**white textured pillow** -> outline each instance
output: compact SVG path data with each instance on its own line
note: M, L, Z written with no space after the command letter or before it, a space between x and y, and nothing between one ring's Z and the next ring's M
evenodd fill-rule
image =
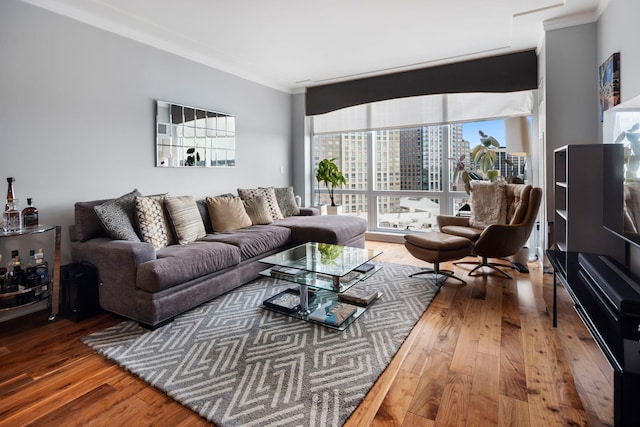
M150 196L136 197L135 202L137 223L140 231L141 241L151 243L158 249L175 243L169 217L165 212L164 199L169 193Z
M506 224L506 214L507 210L506 193L506 182L502 181L493 182L489 181L480 181L476 180L471 182L471 215L469 221L470 225L475 228L483 229L493 224Z
M300 211L299 207L296 202L293 187L284 187L280 188L274 188L277 203L284 217L295 216L299 215Z

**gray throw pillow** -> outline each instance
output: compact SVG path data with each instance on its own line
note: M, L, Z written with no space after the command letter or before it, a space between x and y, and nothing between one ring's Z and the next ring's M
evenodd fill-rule
M278 205L284 217L295 216L299 215L300 211L299 207L296 202L293 187L284 187L282 188L274 188L275 193Z
M139 242L141 241L134 227L136 213L135 204L136 197L140 197L141 193L135 188L132 192L94 207L96 213L105 230L110 237L117 240L126 240Z

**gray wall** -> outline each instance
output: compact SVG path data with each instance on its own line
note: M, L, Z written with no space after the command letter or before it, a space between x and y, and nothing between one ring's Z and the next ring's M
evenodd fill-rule
M612 0L600 17L598 23L597 54L598 64L603 63L613 52L620 52L621 58L621 97L623 102L640 95L640 49L637 44L640 39L640 26L637 21L640 16L640 2L636 0Z
M4 198L4 177L16 177L15 189L24 206L27 197L32 197L40 212L42 223L63 225L63 262L68 262L68 239L67 226L73 223L73 204L77 201L118 196L137 188L144 194L168 192L174 195L190 194L198 197L236 191L237 187L282 186L292 184L292 95L263 86L89 26L18 1L2 1L0 5L0 189ZM160 99L233 114L237 117L237 167L226 169L155 168L154 129L154 102Z
M597 80L597 57L595 49L597 38L597 23L590 23L546 32L544 44L544 73L546 118L546 182L547 220L553 222L553 153L556 148L571 144L581 144L598 143L599 116Z

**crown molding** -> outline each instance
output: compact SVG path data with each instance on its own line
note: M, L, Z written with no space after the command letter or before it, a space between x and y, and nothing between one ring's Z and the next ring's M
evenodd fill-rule
M570 15L557 18L547 20L543 21L543 28L545 32L548 31L570 27L584 24L596 22L598 19L598 15L595 11L578 14Z

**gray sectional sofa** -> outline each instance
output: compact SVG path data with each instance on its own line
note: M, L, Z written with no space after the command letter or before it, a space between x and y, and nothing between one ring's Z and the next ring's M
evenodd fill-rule
M259 259L299 244L312 241L364 248L364 234L368 225L364 219L348 216L321 216L313 209L301 209L298 215L286 217L265 225L254 225L226 232L217 232L212 229L206 201L197 201L200 216L206 230L205 236L187 244L172 244L159 248L148 242L114 239L108 235L93 207L104 204L107 199L75 203L75 224L73 228L71 245L73 261L91 263L98 269L100 303L103 309L134 320L149 328L155 328L173 320L175 316L259 277L258 273L267 267Z

